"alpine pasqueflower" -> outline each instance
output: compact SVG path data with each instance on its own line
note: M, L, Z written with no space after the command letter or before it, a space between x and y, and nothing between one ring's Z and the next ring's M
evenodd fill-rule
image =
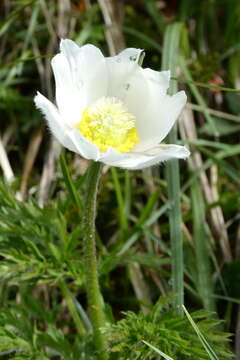
M183 146L161 143L171 129L186 103L186 96L183 90L172 96L167 95L170 78L170 71L159 72L148 68L142 68L138 63L143 50L132 48L127 48L116 56L106 58L97 47L89 44L80 47L71 40L65 39L60 42L60 53L53 57L52 64L56 86L56 101L57 107L41 94L37 94L34 99L36 106L45 116L50 129L63 146L85 158L102 162L108 165L135 170L145 168L173 158L185 158L189 156L189 151Z

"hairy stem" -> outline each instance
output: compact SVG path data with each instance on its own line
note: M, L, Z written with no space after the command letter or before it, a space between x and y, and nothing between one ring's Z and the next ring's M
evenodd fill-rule
M87 177L87 186L83 222L85 262L86 268L86 287L89 313L93 328L96 348L99 353L99 359L104 360L108 359L108 355L106 351L106 344L103 336L101 332L104 322L103 302L100 290L98 278L97 263L96 253L95 234L96 201L98 186L101 170L101 164L98 162L92 162L88 170Z

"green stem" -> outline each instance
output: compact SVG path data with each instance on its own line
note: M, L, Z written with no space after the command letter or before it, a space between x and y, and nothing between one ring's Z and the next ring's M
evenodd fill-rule
M108 355L106 352L106 343L100 329L103 327L105 322L103 308L103 302L100 290L98 278L97 263L96 253L95 234L96 201L98 185L101 171L101 164L98 162L92 162L88 170L86 184L87 182L85 209L83 219L84 245L86 270L86 287L89 313L93 328L96 348L99 352L99 359L104 360L108 359Z

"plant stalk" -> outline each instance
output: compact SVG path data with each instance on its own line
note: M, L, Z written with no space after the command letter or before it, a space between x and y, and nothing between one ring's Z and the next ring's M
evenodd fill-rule
M92 323L96 348L98 352L99 359L104 360L108 360L108 355L106 351L106 343L101 330L104 325L105 320L103 306L104 306L98 279L97 260L96 254L95 231L96 203L98 186L101 170L101 164L98 162L92 162L88 169L86 181L87 185L85 203L85 208L83 218L84 248L84 254L86 269L86 287L89 315Z

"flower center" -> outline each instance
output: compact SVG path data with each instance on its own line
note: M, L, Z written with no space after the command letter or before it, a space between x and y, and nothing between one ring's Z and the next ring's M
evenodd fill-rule
M129 152L139 140L135 124L135 118L127 109L121 101L114 97L102 97L95 103L89 107L84 109L82 115L82 119L76 126L81 132L84 137L99 147L101 151L105 151L110 147L119 152Z

